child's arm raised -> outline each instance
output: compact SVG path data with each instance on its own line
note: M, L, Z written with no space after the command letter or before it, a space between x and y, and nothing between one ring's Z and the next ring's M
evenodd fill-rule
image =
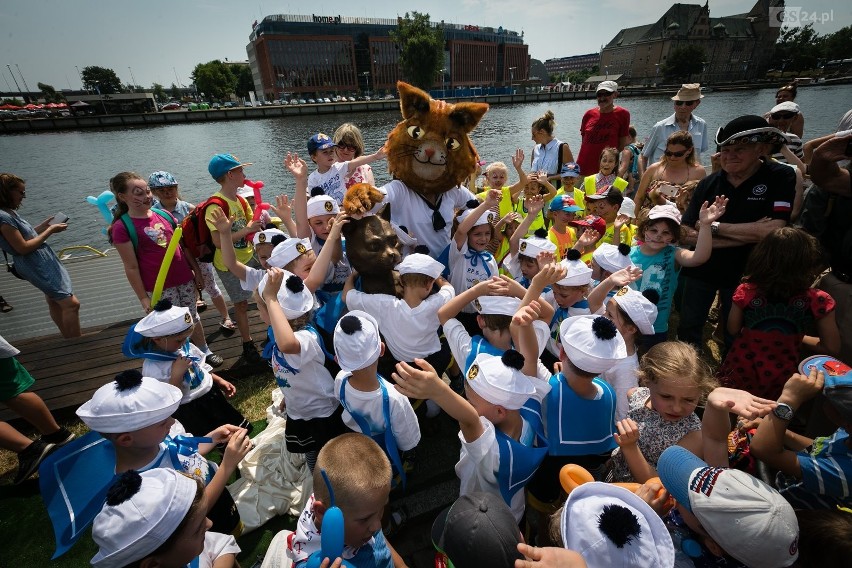
M518 251L520 240L526 236L531 225L536 218L538 214L544 208L544 201L543 196L537 195L525 200L527 211L527 215L509 239L510 247L510 254L516 255Z
M300 159L297 154L288 152L284 160L284 164L286 168L295 178L296 184L293 207L295 213L296 223L296 234L290 234L299 238L310 238L311 232L307 215L307 199L308 167L304 160Z
M341 212L332 220L332 226L325 242L304 284L313 293L324 283L329 266L335 256L342 252L341 235L342 228L349 220L348 214Z
M277 296L283 281L284 273L280 268L270 268L267 272L268 276L267 284L263 292L263 299L267 306L271 327L272 325L276 346L281 352L287 354L296 354L301 352L301 345L294 333L278 301Z
M498 205L502 191L496 189L492 189L487 192L486 200L482 202L468 214L466 218L459 224L453 237L457 246L459 251L466 241L469 231L474 227L474 223L488 210Z
M512 157L511 161L519 177L519 181L512 185L509 189L512 200L515 201L518 195L523 189L529 181L527 175L523 169L524 153L522 149L518 148Z
M205 492L208 504L208 514L213 507L224 490L228 480L237 467L239 463L253 447L247 430L243 428L239 428L231 434L220 465L213 477L206 487Z
M629 469L635 481L639 483L645 483L648 479L658 476L655 468L649 464L639 448L638 443L640 436L640 432L638 424L630 418L626 418L616 422L617 433L615 435L615 441L619 446Z
M710 466L719 467L729 467L727 443L727 436L731 429L729 414L733 413L744 418L749 419L765 416L776 406L776 402L756 397L742 390L720 387L713 390L708 396L703 417L701 430L703 445L703 458ZM750 449L754 451L754 438Z
M357 277L357 273L354 269L349 275L345 281L343 289L341 293L341 298L345 303L348 292L355 288L355 281Z
M513 342L524 359L522 373L530 377L536 377L539 353L539 347L537 337L532 323L541 317L540 309L542 304L537 301L533 300L528 304L520 306L513 316L510 326L510 332Z
M348 162L347 165L347 176L350 176L356 169L362 165L368 164L379 160L386 159L387 153L385 146L383 145L378 151L370 155L363 155Z
M483 281L455 296L449 301L440 307L438 311L438 317L441 325L445 324L448 320L456 316L465 306L479 297L485 295L508 295L509 290L509 286L505 280L497 276L493 276L489 279ZM343 289L345 294L346 288Z
M287 195L276 196L276 204L270 208L279 217L289 237L294 237L297 233L297 228L292 216L292 207Z
M232 239L220 239L220 250L223 263L229 271L241 281L245 281L247 273L247 266L237 260ZM219 207L211 208L211 219L219 234L228 234L231 226L231 221Z
M642 276L642 269L636 266L630 266L613 273L597 285L589 294L587 300L589 304L590 313L595 314L603 305L606 300L608 294L613 288L625 286L638 279Z
M699 212L699 228L696 243L695 250L693 251L681 248L676 248L675 257L676 262L681 266L686 267L691 267L700 265L704 263L709 259L712 252L713 244L713 240L711 228L711 224L719 219L725 212L728 199L724 196L717 197L712 205L708 205L708 201L703 203Z
M415 363L420 369L403 362L397 363L393 378L396 383L395 388L402 394L410 398L434 400L446 413L459 422L461 432L466 442L470 443L478 439L484 431L477 412L470 403L452 390L449 385L439 378L433 367L423 359L415 359Z

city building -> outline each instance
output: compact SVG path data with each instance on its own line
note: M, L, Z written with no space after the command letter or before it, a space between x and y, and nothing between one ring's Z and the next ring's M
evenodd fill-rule
M570 73L590 69L599 65L600 59L600 53L592 53L588 54L549 59L544 62L545 67L549 75L566 75Z
M784 8L784 0L758 0L748 13L721 17L711 17L709 4L674 4L655 23L620 30L601 52L600 71L607 75L622 75L621 82L632 85L651 85L662 81L661 68L674 50L689 45L699 46L705 53L702 72L692 76L691 80L707 84L719 82L744 81L765 75L780 31L778 12Z
M397 28L398 19L308 15L270 15L254 25L246 50L258 95L270 100L291 95L313 96L393 93L400 77L398 50L390 35ZM509 87L527 80L529 73L528 47L523 41L523 35L510 30L472 25L449 24L442 21L431 25L442 28L445 42L443 71L436 75L434 88L442 91L474 87L488 88Z

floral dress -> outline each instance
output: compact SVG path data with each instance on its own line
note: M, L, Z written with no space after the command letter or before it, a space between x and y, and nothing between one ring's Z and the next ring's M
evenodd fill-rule
M750 283L743 283L734 291L733 302L743 310L743 329L733 343L718 372L719 381L725 386L746 390L753 395L774 400L778 398L785 382L798 369L799 349L803 336L816 320L823 318L835 308L835 301L829 294L817 289L808 289L782 303L771 303L763 293Z

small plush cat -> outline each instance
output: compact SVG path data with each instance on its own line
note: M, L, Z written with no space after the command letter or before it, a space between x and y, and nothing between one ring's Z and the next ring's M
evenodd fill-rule
M350 264L360 277L360 290L371 294L380 293L400 297L402 292L397 272L393 269L401 260L401 249L398 237L390 222L390 204L386 204L374 215L369 215L359 219L352 218L342 229L347 245L347 256ZM367 184L357 184L353 189L360 185L372 188Z

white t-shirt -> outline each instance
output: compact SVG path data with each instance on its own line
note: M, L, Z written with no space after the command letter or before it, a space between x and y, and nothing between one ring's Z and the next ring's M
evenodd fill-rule
M325 356L316 337L312 332L302 329L293 333L300 345L300 352L296 354L282 354L286 362L296 373L282 365L276 356L272 356L273 372L284 396L288 417L301 420L329 417L339 405L334 392L334 381L329 372L323 365Z
M199 568L213 568L215 561L220 557L226 554L239 554L241 550L232 535L227 535L208 531L205 535L204 548L199 558Z
M485 268L485 263L480 256L469 260L466 256L469 251L468 243L464 242L460 249L454 241L449 245L449 261L450 281L458 295L480 282L488 280L492 276L499 276L498 267L495 259L491 255L491 259L487 264L490 275ZM471 302L464 307L462 311L466 313L476 313L476 309ZM472 266L472 260L476 261L476 266Z
M256 291L261 280L266 273L266 271L262 269L246 266L246 279L240 281L241 289L248 291Z
M182 394L181 404L185 404L202 396L208 392L213 387L213 381L211 373L212 367L205 362L205 354L194 344L190 343L190 349L189 356L198 362L198 367L202 373L201 382L194 388L190 388L185 379L180 387ZM150 359L143 359L142 375L154 378L162 382L169 383L171 376L171 371L174 361L158 361ZM207 433L199 433L200 436Z
M638 386L638 380L636 372L639 366L639 362L637 352L619 361L609 370L600 376L614 389L616 396L616 402L615 421L627 418L629 406L628 391Z
M383 382L389 397L390 417L391 429L399 449L403 451L409 450L417 446L421 437L418 421L409 399L397 391L391 383L383 379L378 379ZM348 382L345 388L346 405L341 416L347 427L356 432L362 432L355 420L346 408L348 406L365 418L371 428L371 436L385 432L385 425L383 413L383 396L380 388L370 392L356 390ZM334 392L339 395L343 380L352 374L342 370L335 379Z
M399 180L395 180L378 189L387 195L383 202L391 202L391 215L393 223L407 228L409 233L418 240L418 243L429 247L429 255L436 259L450 243L450 231L455 210L462 208L467 202L476 197L466 188L457 186L442 194L441 201L438 211L447 223L443 229L436 231L432 226L432 210L421 197ZM378 204L374 207L373 212L380 208L382 204Z
M354 290L347 292L346 303L349 310L362 310L373 316L379 324L379 329L393 356L399 361L410 362L417 358L422 358L441 350L440 342L437 332L440 324L437 313L440 307L453 298L455 294L452 286L448 284L441 287L439 291L421 302L417 307L411 308L404 300L385 294L368 294Z
M340 206L346 191L345 179L347 172L349 162L335 162L325 173L321 173L315 170L309 174L308 181L308 193L315 187L321 187L325 195L327 195L335 199Z
M178 452L177 457L180 469L172 462L171 454L164 440L159 445L159 451L155 458L143 467L137 468L138 473L157 468L173 469L197 479L206 485L218 469L217 464L208 460L196 452L188 455ZM172 439L178 436L192 436L194 433L187 433L179 421L175 419L168 434ZM203 436L207 433L195 433L196 436Z
M551 322L550 336L548 340L547 349L554 356L559 357L561 344L558 338L559 327L564 319ZM585 302L584 307L578 307L572 306L568 307L568 313L566 317L572 317L580 315L586 315L590 314L590 310ZM542 293L542 297L556 310L561 309L554 297L552 289Z

